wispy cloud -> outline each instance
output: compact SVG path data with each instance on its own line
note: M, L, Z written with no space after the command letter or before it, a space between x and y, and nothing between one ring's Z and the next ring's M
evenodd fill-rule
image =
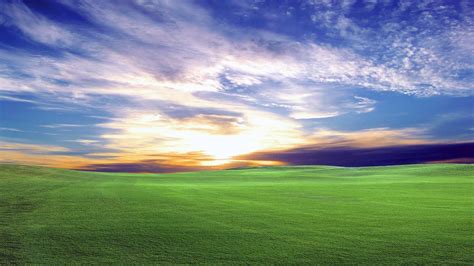
M0 95L0 100L12 101L17 102L34 103L38 103L38 102L31 100L26 99L18 97L4 95Z
M86 125L76 124L49 124L47 125L42 125L41 127L47 128L51 128L55 129L60 128L71 128L82 127Z
M4 131L17 132L23 132L23 131L18 129L12 128L0 127L0 131Z
M2 44L0 50L0 100L30 103L41 111L58 112L88 109L100 110L105 117L104 122L90 125L104 130L92 140L85 136L75 136L74 143L86 146L101 146L120 151L123 160L136 156L145 161L150 154L180 154L184 157L194 152L200 153L202 162L230 160L236 156L261 150L285 149L311 143L325 143L337 139L350 145L362 145L358 138L369 141L366 135L385 145L406 144L424 138L409 130L376 129L343 133L312 124L321 119L354 114L377 112L378 96L386 92L411 95L418 97L472 95L473 11L468 2L457 4L430 1L414 2L364 1L359 8L354 1L302 1L276 4L273 8L260 1L228 1L230 13L219 18L213 9L191 1L75 1L63 0L54 3L73 12L81 21L72 23L55 19L54 15L36 11L27 3L16 1L1 3L1 26L28 45ZM63 123L40 125L45 129L78 130L86 127L72 119ZM23 93L34 98L22 98L13 93Z
M94 145L99 143L99 141L97 140L83 139L80 139L76 140L69 140L69 142L73 142L85 145Z
M66 94L73 92L75 96L102 93L177 100L173 97L167 97L170 89L176 92L170 95L191 93L197 91L215 91L228 90L229 84L222 82L222 78L229 81L231 87L257 85L264 87L269 82L283 82L283 89L297 85L312 93L314 87L330 90L333 84L363 87L379 90L389 90L424 95L443 93L468 93L469 84L441 73L451 73L466 64L441 64L448 59L433 47L427 48L416 46L410 42L401 42L401 36L390 39L390 50L386 53L393 59L381 61L352 49L337 48L310 42L299 42L285 36L260 30L242 30L238 28L220 29L207 11L190 3L175 4L168 2L149 4L135 3L139 10L126 5L116 5L103 1L99 3L86 3L71 7L94 22L118 33L111 36L103 34L92 35L74 33L67 27L33 13L24 4L11 4L7 7L14 11L7 19L11 24L23 30L25 34L34 40L42 41L59 48L68 47L68 39L90 54L85 58L65 52L61 58L32 57L28 54L18 53L4 57L10 58L13 64L35 78L26 83L26 88L39 91L52 90ZM141 10L152 12L163 10L157 14L160 24L152 17L144 16ZM442 33L438 33L439 39L431 38L427 44L442 45ZM320 12L328 23L332 21L325 17L331 10ZM461 46L472 50L467 41L461 42ZM452 38L469 38L464 35L452 34ZM33 30L25 24L42 28ZM91 80L91 77L101 76L101 80ZM382 26L388 28L395 25L390 23ZM10 75L6 82L15 82ZM231 38L225 30L235 33ZM13 89L18 90L17 84L12 84Z
M0 141L0 150L7 151L18 151L29 152L37 154L47 154L53 152L65 152L70 150L64 147L50 145L36 144L22 143L12 142Z

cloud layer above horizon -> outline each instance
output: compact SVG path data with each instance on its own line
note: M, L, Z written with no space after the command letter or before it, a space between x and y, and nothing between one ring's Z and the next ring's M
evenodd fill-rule
M469 142L473 141L474 125L473 109L474 91L474 5L469 1L267 1L155 1L151 0L117 1L2 1L0 7L0 160L6 162L41 164L53 166L90 169L102 165L128 165L143 162L151 163L165 169L197 169L292 163L270 154L297 149L361 148ZM264 153L269 156L249 156Z

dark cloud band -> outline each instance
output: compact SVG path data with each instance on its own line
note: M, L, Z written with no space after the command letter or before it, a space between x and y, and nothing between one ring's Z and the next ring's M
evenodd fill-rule
M254 160L271 160L283 162L292 165L329 165L354 167L361 166L374 166L439 162L445 161L450 162L474 162L474 143L470 142L468 143L442 144L414 145L396 146L370 148L337 147L320 149L316 148L298 148L285 151L273 152L261 152L245 156L241 159Z

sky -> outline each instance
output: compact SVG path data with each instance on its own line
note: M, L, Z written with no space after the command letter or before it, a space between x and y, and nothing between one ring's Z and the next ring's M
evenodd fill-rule
M0 0L0 162L39 165L87 170L141 172L172 172L268 165L286 165L321 164L351 166L444 162L474 162L474 1L397 1L385 0L305 1L217 0L213 1L155 0L108 1L68 0L46 1L42 0L22 1Z

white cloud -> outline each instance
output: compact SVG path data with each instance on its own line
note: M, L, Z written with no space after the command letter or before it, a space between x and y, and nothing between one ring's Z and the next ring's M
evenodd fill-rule
M49 124L47 125L42 125L42 127L47 128L54 128L52 129L61 128L69 128L82 127L85 125L75 124Z
M5 21L6 24L11 23L32 39L41 43L62 46L70 46L74 43L72 34L67 30L42 16L36 14L21 2L16 2L8 3L2 3L3 12L6 16Z
M0 127L0 131L4 131L19 132L23 132L23 131L18 129L5 127Z
M52 45L58 45L59 36L65 36L68 41L60 46L73 42L94 57L84 58L67 53L61 58L39 57L24 53L0 54L7 63L1 70L4 74L0 75L1 89L10 91L17 90L70 94L74 92L73 98L90 94L110 94L168 100L188 98L193 102L200 102L189 94L198 91L219 91L226 88L220 79L224 75L233 85L240 86L264 85L265 81L282 81L287 84L311 81L318 83L335 84L379 90L388 90L421 95L446 93L451 94L468 92L467 84L450 79L443 74L444 68L438 69L429 65L441 65L445 57L439 58L433 49L408 47L401 37L393 39L394 50L401 62L392 61L388 64L377 63L348 49L334 48L313 43L301 43L277 34L255 30L246 33L236 28L219 29L206 11L190 4L176 5L170 2L136 2L147 10L160 11L162 22L157 22L133 9L127 10L127 16L122 12L126 5L112 5L106 2L83 3L78 10L97 23L131 36L120 38L101 35L87 36L72 34L62 26L31 12L24 5L9 5L14 14L10 18L13 24L21 28L23 24L42 25L46 23L49 30L36 29L26 32L32 39L41 40ZM337 16L338 27L342 32L359 27L344 16ZM469 48L468 37L459 34L451 36L460 46ZM11 72L13 65L17 71L28 74L31 78L24 80L15 79ZM346 11L352 5L348 2L339 7ZM324 16L333 13L329 10L318 14ZM235 33L233 38L228 37L226 31ZM44 36L45 32L54 32ZM66 81L59 84L54 81ZM311 85L306 90L311 91Z

